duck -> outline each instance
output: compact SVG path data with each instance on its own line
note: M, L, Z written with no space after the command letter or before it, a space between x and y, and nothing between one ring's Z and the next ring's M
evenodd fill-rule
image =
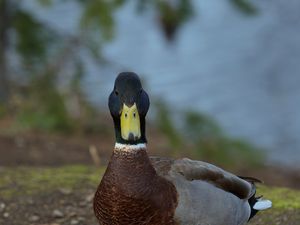
M109 96L108 105L114 124L116 142L108 165L94 196L93 205L95 215L101 225L244 225L260 211L272 207L272 202L256 196L256 188L254 184L261 181L254 178L237 176L216 166L206 162L188 159L189 158L176 159L148 156L147 150L146 127L146 117L150 104L149 96L142 86L139 76L132 72L122 72L116 77L113 89Z

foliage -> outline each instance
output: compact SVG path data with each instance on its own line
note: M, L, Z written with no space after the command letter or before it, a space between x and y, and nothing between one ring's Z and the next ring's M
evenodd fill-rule
M230 165L236 165L240 167L246 164L260 164L262 161L262 156L259 150L252 145L244 141L237 138L231 138L226 135L222 130L218 124L210 117L197 112L186 112L184 115L184 128L183 128L186 139L192 142L197 155L202 158L221 164Z
M184 148L185 149L184 153L186 154L189 149L191 156L229 167L244 167L256 165L256 166L261 164L264 157L263 156L260 150L246 141L236 138L228 137L214 120L206 115L196 112L189 111L187 112L180 112L179 115L174 116L174 110L170 111L165 103L160 102L156 104L157 113L157 117L156 121L160 129L168 139L174 154L180 154ZM183 123L175 123L175 121L180 121ZM177 120L173 120L175 116Z
M242 12L248 15L253 15L257 13L258 11L258 9L248 0L231 0L232 4L236 7Z
M156 6L158 10L160 19L160 23L166 36L169 40L172 40L178 28L180 27L193 16L193 8L191 2L192 1L184 0L176 1L178 2L172 4L172 2L158 0L157 2L156 0Z
M34 76L26 89L22 91L22 95L17 94L11 104L14 109L16 122L12 125L20 131L35 130L47 132L61 132L66 133L77 132L85 134L99 132L107 132L106 125L101 119L104 116L97 110L85 99L84 94L81 90L81 77L79 68L70 83L69 88L62 92L57 89L55 76L51 73L45 74L41 76Z
M23 63L31 63L35 59L37 63L41 63L41 59L45 59L46 54L48 48L50 48L51 35L49 31L43 25L43 24L38 21L29 13L19 9L15 12L12 23L17 35L16 46L17 51L25 62Z
M41 130L52 131L62 131L66 132L71 130L73 125L72 121L67 112L65 105L63 96L56 90L55 84L51 74L48 74L43 76L36 78L30 83L28 100L27 98L24 102L18 113L18 119L21 124L25 127L29 128L33 128Z
M6 113L6 107L4 105L0 104L0 118L4 117Z
M91 31L96 30L99 28L101 33L100 38L103 38L103 40L111 40L113 36L114 20L113 16L113 12L125 2L123 1L117 0L109 1L105 1L99 0L97 1L81 1L81 3L85 9L81 19L81 27L83 30L87 30Z
M170 110L165 106L167 105L159 101L155 103L155 106L157 110L156 121L156 125L157 123L158 127L167 137L171 146L171 147L175 148L175 150L181 146L182 146L182 141L180 135L177 130L173 123L173 122L170 116Z

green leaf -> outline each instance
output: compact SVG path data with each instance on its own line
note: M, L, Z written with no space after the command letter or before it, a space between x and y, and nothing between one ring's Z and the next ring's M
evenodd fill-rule
M38 3L43 6L47 7L52 5L53 3L53 1L51 0L37 0Z
M113 29L114 25L113 12L116 7L116 6L113 2L101 0L96 0L98 1L89 1L85 3L85 9L81 19L81 28L85 30L92 31L94 30L94 32L100 31L100 36L103 37L103 40L111 40L113 37Z
M45 57L48 49L51 38L51 32L46 28L29 13L20 9L18 9L15 14L13 19L13 23L12 25L17 33L16 48L19 53L25 61L31 61L35 59L39 59L39 61Z
M258 11L258 10L252 3L251 4L249 0L230 0L232 4L236 7L242 12L249 15L253 15L257 13Z
M156 0L156 4L157 10L159 13L160 24L166 37L169 40L173 40L174 37L179 27L180 28L187 21L192 17L194 13L192 5L190 0L178 0L176 3L167 1L157 0Z

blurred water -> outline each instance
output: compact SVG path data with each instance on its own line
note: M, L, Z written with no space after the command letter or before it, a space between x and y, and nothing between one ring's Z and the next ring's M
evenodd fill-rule
M91 101L99 105L106 105L106 99L112 87L113 80L118 72L125 70L132 70L142 75L152 98L161 96L178 109L184 110L191 109L200 110L210 114L221 123L225 130L234 136L245 138L260 146L264 147L270 154L271 162L294 166L300 162L300 87L300 43L300 2L296 0L287 1L281 0L274 0L252 1L258 6L260 13L254 17L249 17L234 9L228 1L209 0L205 1L193 1L196 13L195 17L180 30L175 43L167 43L157 25L157 16L150 10L141 15L137 14L132 1L116 13L116 39L103 48L103 53L110 63L106 65L99 66L95 62L87 61L88 69L84 82L85 89ZM25 2L25 6L50 25L58 28L67 33L77 32L76 26L80 13L79 6L69 1L55 5L52 9L42 9L36 6L35 0Z

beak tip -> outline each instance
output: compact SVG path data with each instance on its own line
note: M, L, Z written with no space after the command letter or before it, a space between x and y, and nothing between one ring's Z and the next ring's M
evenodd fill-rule
M134 141L135 139L134 135L131 131L128 136L128 140L130 141Z

